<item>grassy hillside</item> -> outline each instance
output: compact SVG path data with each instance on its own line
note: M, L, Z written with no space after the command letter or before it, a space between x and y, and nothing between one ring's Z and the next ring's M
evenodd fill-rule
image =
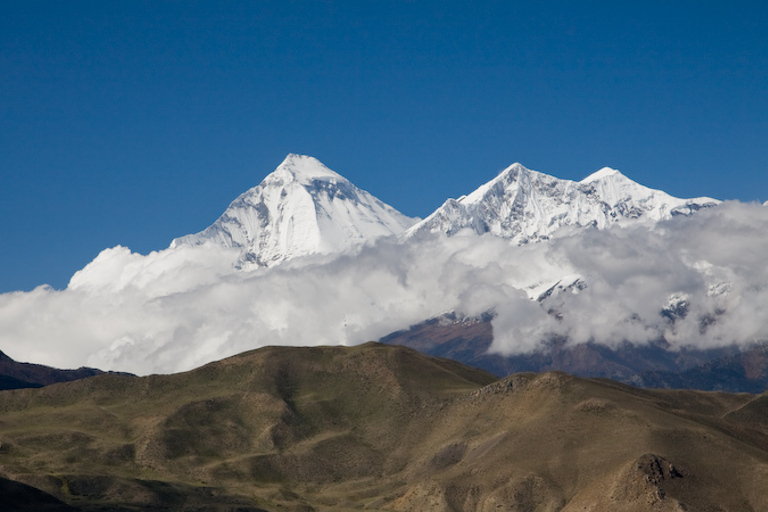
M410 349L370 343L359 347L265 348L220 361L187 373L140 378L109 374L43 388L0 392L0 476L32 485L81 510L270 510L424 510L447 511L555 510L768 510L768 424L767 397L690 391L643 391L607 381L585 380L558 373L514 375L502 380L452 361L432 358Z

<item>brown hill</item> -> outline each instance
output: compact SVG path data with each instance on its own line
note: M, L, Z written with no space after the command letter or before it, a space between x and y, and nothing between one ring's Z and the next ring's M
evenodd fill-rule
M242 354L183 374L137 378L108 375L40 388L0 392L0 471L4 477L32 485L84 511L190 510L247 511L310 510L473 511L690 510L768 510L768 419L768 397L692 391L640 390L609 381L579 379L562 373L518 374L502 380L452 361L428 357L410 349L370 343L359 347L267 348Z

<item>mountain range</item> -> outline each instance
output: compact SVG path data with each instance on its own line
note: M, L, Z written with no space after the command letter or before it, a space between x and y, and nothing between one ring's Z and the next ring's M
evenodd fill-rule
M174 240L170 249L184 245L216 244L241 250L236 268L246 270L272 265L313 254L344 253L382 237L396 235L400 243L434 234L452 236L466 231L482 236L494 236L520 246L575 235L586 230L638 226L650 227L678 216L689 216L702 209L718 205L720 201L709 198L680 199L638 184L616 170L605 167L578 182L561 179L514 164L470 194L447 201L424 220L408 218L354 185L310 156L290 155L261 184L237 198L217 221L202 232ZM608 377L632 384L662 387L672 382L678 387L688 387L676 375L738 352L730 349L670 351L663 339L641 349L629 343L613 348L587 343L571 347L564 338L553 337L536 353L505 356L488 352L493 345L492 310L479 317L456 321L456 311L444 315L454 334L447 343L433 343L447 322L429 321L381 338L381 342L408 345L429 354L452 358L484 369L501 377L517 371L563 370L582 376ZM584 277L560 272L528 287L529 296L551 310L558 295L576 292L589 284ZM699 381L697 386L735 391L754 390L765 384L763 375L754 382L726 380L731 384L722 384L722 375L711 374L709 385Z
M500 377L520 372L564 371L575 376L608 378L634 386L649 388L693 389L715 391L763 393L768 387L768 346L763 344L742 348L731 346L703 349L685 347L679 350L669 350L669 345L662 340L642 346L623 343L614 348L595 343L568 345L566 338L550 337L546 346L535 352L507 355L490 352L493 341L492 313L477 317L460 317L454 313L447 313L384 336L379 341L385 344L407 346L433 356L449 358L482 369Z
M354 347L266 347L178 374L137 377L108 374L41 388L0 392L0 504L13 511L102 512L178 511L259 512L431 511L436 512L557 511L765 511L768 458L768 395L637 389L606 380L576 378L560 372L520 373L501 379L453 361L426 356L407 348L370 343Z
M19 306L0 318L3 349L23 361L26 353L47 355L45 363L62 367L53 353L68 345L66 366L84 365L143 374L183 370L263 345L359 344L373 339L428 347L430 317L485 318L486 337L472 342L459 335L453 343L424 350L480 366L502 377L507 371L561 369L582 375L616 378L629 383L681 384L670 376L640 377L645 372L681 372L761 346L767 331L760 321L765 277L751 255L760 254L759 238L752 236L765 208L725 204L710 198L680 199L640 185L614 169L604 168L579 181L563 180L514 164L468 195L449 200L423 220L406 217L310 156L290 155L259 184L236 198L213 224L201 232L177 238L167 248L143 256L120 246L106 250L73 276L66 291L41 289L5 301ZM47 322L11 324L26 307ZM53 342L62 335L70 340L69 345ZM425 338L412 342L415 330Z
M535 511L751 511L768 509L765 492L768 457L768 352L761 318L765 277L756 233L768 228L763 206L735 207L709 198L681 199L638 185L613 169L603 169L579 182L558 179L514 164L471 194L446 203L424 220L407 218L310 157L291 155L260 184L236 199L210 228L174 240L168 248L142 257L121 246L106 250L73 277L66 291L47 288L1 297L0 341L33 346L52 338L54 350L80 351L113 367L136 360L146 377L83 368L63 371L16 361L0 352L0 384L8 388L0 392L0 506L13 511L88 512L195 511L236 512L411 511L460 512ZM329 342L357 346L266 346ZM22 314L31 306L35 321Z
M603 229L616 225L651 224L679 215L689 215L702 208L717 205L719 201L709 198L679 199L635 183L615 169L603 168L579 182L565 180L527 169L518 163L509 166L496 177L468 195L448 200L424 220L408 217L359 188L312 157L291 154L257 186L239 196L213 224L201 232L174 239L170 246L213 244L240 249L239 268L265 267L310 254L341 253L381 237L402 234L405 238L428 232L438 232L451 236L464 229L469 229L478 234L488 233L520 245L545 240L582 229L594 228Z
M410 235L422 232L438 232L452 235L463 229L469 229L478 234L489 233L521 245L546 240L558 235L569 234L580 229L591 228L605 229L614 225L627 225L633 223L651 224L679 215L689 215L701 208L717 205L718 201L709 198L679 199L660 191L649 189L632 181L615 169L603 168L579 182L565 180L527 169L518 162L503 171L495 178L468 195L455 200L451 198L424 220L409 230Z

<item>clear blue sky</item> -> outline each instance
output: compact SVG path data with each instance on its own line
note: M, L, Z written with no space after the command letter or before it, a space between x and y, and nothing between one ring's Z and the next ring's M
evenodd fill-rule
M3 2L0 15L0 292L51 284L59 289L101 250L121 243L140 253L165 248L172 238L206 228L238 194L260 182L290 152L309 154L408 215L426 216L446 199L468 193L514 161L561 178L579 179L604 166L616 167L640 183L683 197L704 195L748 201L768 199L768 4L760 2L501 2L334 1L282 2L49 1Z

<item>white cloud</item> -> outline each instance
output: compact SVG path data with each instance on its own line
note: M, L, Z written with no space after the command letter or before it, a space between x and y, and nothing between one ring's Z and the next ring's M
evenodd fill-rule
M768 210L758 205L729 203L688 218L676 218L653 229L633 228L597 231L518 248L499 238L462 233L450 238L435 235L414 239L403 246L388 238L351 256L309 258L254 272L232 271L236 254L208 246L179 248L141 256L121 247L106 250L73 277L67 290L38 289L0 295L0 349L17 359L65 367L85 365L141 373L180 371L249 349L267 345L358 344L451 309L474 315L492 309L496 310L494 350L506 353L535 350L543 338L553 332L568 336L573 344L590 340L611 345L625 340L641 344L664 335L674 346L692 345L708 347L768 339L768 264ZM541 305L530 298L565 276L580 276L588 287L554 294ZM674 295L687 297L690 311L673 323L659 313ZM551 308L561 315L559 320L546 311Z

